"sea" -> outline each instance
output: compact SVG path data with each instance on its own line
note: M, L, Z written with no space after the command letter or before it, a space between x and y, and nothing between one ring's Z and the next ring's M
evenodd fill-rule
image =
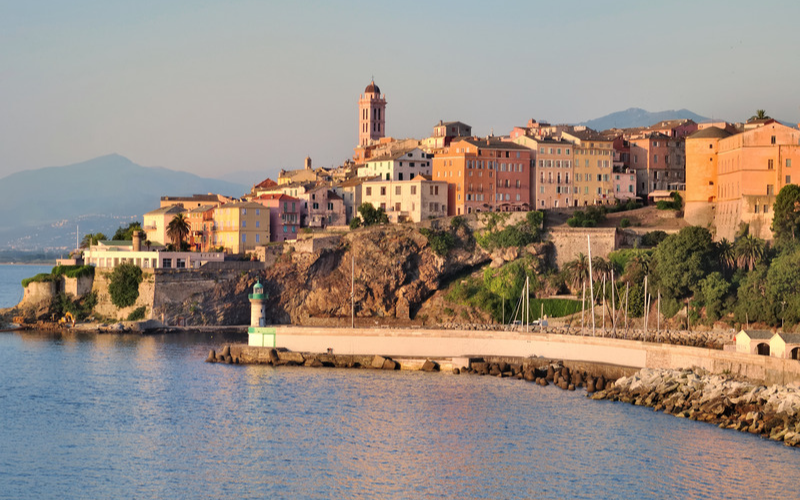
M569 392L512 379L436 373L205 364L208 350L246 339L212 332L153 335L27 332L0 333L0 499L87 498L163 499L168 498L296 498L325 499L488 498L495 499L546 498L610 499L621 498L799 498L800 451L745 433L734 432L627 404L589 400L583 391ZM15 282L20 269L0 265L0 283ZM0 297L13 297L16 292L0 288Z

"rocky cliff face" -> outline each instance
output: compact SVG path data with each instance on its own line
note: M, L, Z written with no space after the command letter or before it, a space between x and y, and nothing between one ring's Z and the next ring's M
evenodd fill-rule
M395 318L408 321L433 293L454 277L491 261L490 255L475 244L469 229L461 227L455 232L455 245L445 257L437 256L431 249L426 237L414 225L388 225L361 229L342 235L338 245L311 253L289 251L278 258L274 265L263 271L242 273L232 279L220 280L212 289L199 292L185 300L158 308L167 318L185 317L188 324L248 324L250 316L250 305L246 296L259 278L268 294L267 315L271 323L318 324L333 320L349 320L351 312L351 277L354 277L354 294L357 318Z

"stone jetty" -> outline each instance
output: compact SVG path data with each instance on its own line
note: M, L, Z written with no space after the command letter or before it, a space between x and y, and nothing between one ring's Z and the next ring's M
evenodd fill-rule
M619 378L616 383L591 395L591 399L617 401L649 407L680 417L714 424L722 428L732 429L759 435L792 446L800 446L800 385L796 384L785 386L763 386L744 381L725 375L714 375L700 369L689 369L677 370L644 368L632 376Z

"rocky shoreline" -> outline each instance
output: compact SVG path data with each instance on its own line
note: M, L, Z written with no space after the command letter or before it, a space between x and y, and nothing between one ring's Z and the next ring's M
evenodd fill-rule
M754 434L795 447L800 445L800 386L794 384L787 386L773 385L769 387L735 379L725 375L714 375L699 369L670 370L644 368L632 376L619 378L615 384L591 395L591 399L616 401L649 407L680 417L714 424L722 428L737 430Z

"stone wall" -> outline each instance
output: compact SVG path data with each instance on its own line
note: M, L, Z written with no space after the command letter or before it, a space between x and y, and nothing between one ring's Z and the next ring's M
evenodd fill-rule
M49 308L51 303L57 292L57 284L54 282L31 282L24 289L24 295L19 307L23 309L45 309Z
M72 278L64 276L62 277L63 281L63 290L67 295L71 295L75 298L81 298L91 292L93 288L94 277L92 276L84 276L76 278Z
M153 307L153 301L155 290L155 279L152 270L147 271L143 269L143 282L139 284L139 296L134 305L120 309L115 306L111 301L110 295L108 291L108 287L110 280L111 270L106 271L96 268L92 289L97 294L97 303L94 309L95 314L107 319L123 321L127 319L128 315L137 308L142 306L146 307L145 318L151 318Z
M578 254L582 253L588 256L588 249L587 236L591 237L592 257L599 257L607 258L609 253L619 248L624 239L621 233L615 228L559 228L549 229L549 238L554 244L555 261L557 266L561 267L566 263L577 258Z
M305 239L299 239L295 241L287 241L286 244L287 248L292 248L295 252L306 253L313 253L325 249L332 249L338 246L341 241L341 235L325 235L327 236L322 236Z

